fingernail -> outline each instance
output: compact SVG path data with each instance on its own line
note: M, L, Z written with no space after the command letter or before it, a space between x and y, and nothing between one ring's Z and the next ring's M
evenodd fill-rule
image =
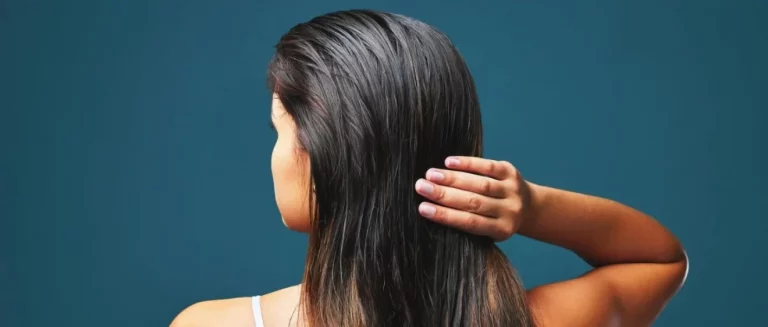
M459 164L460 163L458 159L450 157L445 160L446 167L457 167Z
M421 203L423 204L420 204L419 209L420 214L426 217L433 217L437 209L433 206L425 203Z
M416 184L417 190L425 194L430 194L434 191L434 187L432 185L425 181L421 179L419 179Z
M429 169L426 175L427 179L431 180L432 181L439 181L437 182L444 180L445 177L444 174L436 170L432 169Z

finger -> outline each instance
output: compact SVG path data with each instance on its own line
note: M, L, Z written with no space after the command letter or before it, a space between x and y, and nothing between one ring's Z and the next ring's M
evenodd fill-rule
M499 221L472 213L442 206L426 202L422 202L419 206L419 212L422 216L439 224L451 227L471 234L483 236L488 236L496 240L504 239L504 235L499 235L496 225Z
M459 171L455 171L436 169L428 169L426 176L427 180L440 185L451 187L496 198L504 198L505 194L504 184L502 182L492 178Z
M439 204L456 209L491 217L497 217L499 210L500 200L488 197L478 194L450 187L443 186L432 183L423 179L419 179L416 184L416 190L419 194L432 201Z
M501 180L507 178L514 169L514 168L509 162L503 161L498 161L476 157L453 156L446 158L445 163L446 167L451 169L474 173Z

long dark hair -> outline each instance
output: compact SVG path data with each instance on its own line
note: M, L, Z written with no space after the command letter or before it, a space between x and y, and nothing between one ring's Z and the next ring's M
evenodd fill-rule
M368 326L533 326L533 319L526 301L524 288L504 255L491 239L471 235L433 223L419 216L417 208L422 199L414 190L414 183L431 167L440 167L448 155L480 156L482 152L482 126L475 85L465 62L446 36L427 24L401 15L370 11L356 10L327 14L295 26L281 38L269 68L269 84L296 123L299 145L308 154L314 191L308 251L300 304L303 320L313 327Z

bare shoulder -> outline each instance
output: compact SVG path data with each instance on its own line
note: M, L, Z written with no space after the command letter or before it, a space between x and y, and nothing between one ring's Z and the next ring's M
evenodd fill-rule
M609 290L604 289L599 285L595 285L583 279L574 279L561 282L539 286L528 291L528 297L532 312L536 318L538 327L558 327L562 326L575 327L585 326L594 327L620 326L620 320L616 313L616 306Z
M300 285L297 285L279 290L262 296L260 303L265 326L295 326L298 318L298 307L301 291Z
M251 297L236 298L204 301L193 304L182 311L171 323L170 327L218 327L222 326L243 327L256 327L253 314L253 303ZM261 297L260 306L265 326L286 326L291 319L291 315L298 304L300 293L300 286L296 285L270 293Z
M221 326L244 327L254 327L255 323L253 317L250 297L244 297L240 298L236 298L204 301L196 303L186 308L181 312L177 316L170 325L172 327L216 327Z

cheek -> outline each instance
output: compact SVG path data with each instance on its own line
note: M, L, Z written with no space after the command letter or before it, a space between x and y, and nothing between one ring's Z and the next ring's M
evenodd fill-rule
M307 179L308 179L308 165L307 161L302 159L295 146L287 146L283 140L278 140L273 150L271 164L276 202L284 223L289 229L302 232L309 232L309 195Z

